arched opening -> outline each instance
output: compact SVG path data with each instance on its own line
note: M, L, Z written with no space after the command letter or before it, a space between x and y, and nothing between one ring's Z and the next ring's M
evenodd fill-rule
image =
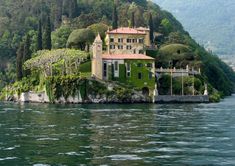
M143 88L142 89L142 94L146 96L149 96L149 88L145 87Z

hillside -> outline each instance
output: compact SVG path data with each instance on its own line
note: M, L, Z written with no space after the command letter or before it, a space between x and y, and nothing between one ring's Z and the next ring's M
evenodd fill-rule
M163 8L173 13L176 17L176 18L180 20L184 26L187 31L189 31L193 38L198 42L204 45L208 49L212 50L215 53L219 55L235 55L235 38L231 37L235 35L235 28L234 30L235 24L234 22L235 18L235 12L234 14L235 6L235 1L233 0L183 0L153 0Z
M1 8L0 13L0 34L1 38L0 43L1 50L0 54L2 71L0 74L1 79L0 88L4 86L8 83L16 81L16 72L19 76L19 69L23 65L18 63L30 59L31 55L35 56L38 49L38 34L42 31L43 41L41 44L44 49L48 48L52 45L53 49L65 48L66 46L83 50L89 48L97 33L102 31L101 35L104 34L104 30L112 26L112 18L114 6L113 0L88 0L90 1L82 0L78 1L74 0L69 1L63 0L42 1L36 0L21 1L3 0L0 3ZM149 25L149 15L152 14L154 31L163 36L154 42L161 48L165 48L151 54L156 58L156 62L161 63L161 56L165 56L167 60L173 61L176 67L180 66L180 61L184 61L184 68L188 64L202 69L202 76L200 80L209 84L211 93L219 91L221 95L230 95L233 90L233 83L235 80L235 76L231 69L218 58L208 52L196 43L184 29L180 22L176 20L172 14L166 11L161 10L159 6L150 1L142 0L116 0L115 3L117 7L118 19L119 27L130 26L132 14L134 13L136 27L145 27ZM180 56L175 56L169 51L163 50L174 50L179 46L183 46L182 50L188 50ZM26 49L28 57L15 58L16 56L25 51ZM48 29L53 30L52 35L48 36ZM167 68L170 61L162 62ZM31 78L31 75L26 74L23 76ZM42 30L37 27L42 23ZM52 42L47 45L51 36ZM75 34L79 38L74 38ZM167 44L171 46L166 47ZM27 42L30 46L26 45Z

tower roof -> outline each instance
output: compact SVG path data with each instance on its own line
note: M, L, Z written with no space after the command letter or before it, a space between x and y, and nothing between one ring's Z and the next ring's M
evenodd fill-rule
M95 42L102 42L102 40L99 33L98 34L95 39Z

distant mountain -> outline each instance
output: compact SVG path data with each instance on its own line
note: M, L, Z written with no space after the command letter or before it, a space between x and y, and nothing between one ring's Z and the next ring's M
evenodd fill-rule
M204 45L207 49L211 49L214 52L220 55L235 55L235 0L152 0L163 8L169 11L182 23L185 28L185 30L189 31L193 38L199 43Z

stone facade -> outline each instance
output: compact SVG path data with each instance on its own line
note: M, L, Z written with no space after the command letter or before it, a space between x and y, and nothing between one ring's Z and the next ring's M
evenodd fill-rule
M126 85L129 85L139 89L146 88L149 92L148 94L152 96L155 88L155 62L154 58L146 56L147 55L143 54L145 47L150 44L149 35L149 30L145 28L139 28L139 30L131 28L120 28L115 30L107 32L106 40L107 48L107 52L102 53L102 41L99 35L96 38L93 44L92 72L93 77L97 78L101 80L117 81Z
M135 28L137 29L129 28L120 28L110 31L108 31L106 36L107 52L110 54L139 54L144 53L144 48L150 46L150 34L149 29L145 28Z

